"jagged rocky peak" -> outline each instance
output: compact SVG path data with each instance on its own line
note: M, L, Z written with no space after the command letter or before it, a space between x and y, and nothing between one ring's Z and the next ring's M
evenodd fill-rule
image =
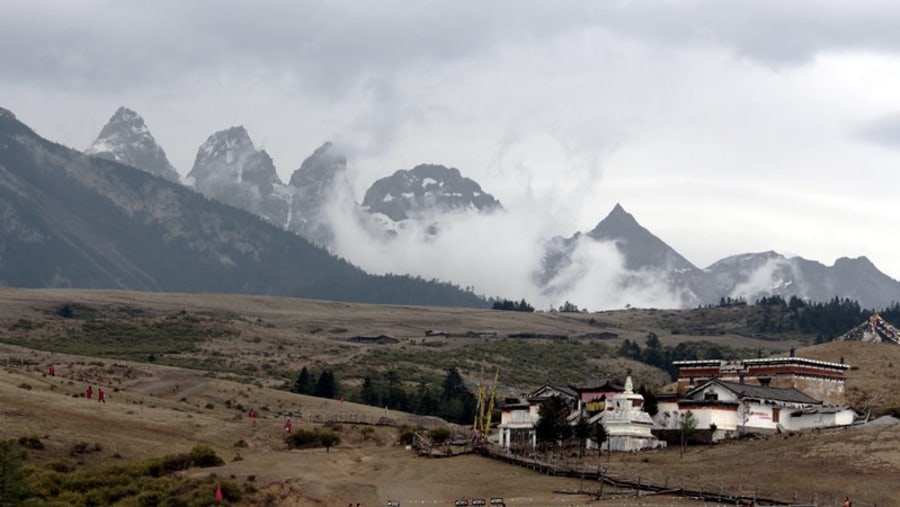
M193 167L187 178L187 183L193 185L196 190L208 197L255 214L276 225L283 227L288 215L290 195L279 178L274 164L271 158L265 151L256 149L246 129L242 126L235 126L212 134L198 149Z
M727 269L745 269L750 268L755 269L768 262L773 261L782 261L787 262L787 259L782 255L776 252L770 250L765 252L739 254L726 257L717 261L706 269L706 271L715 271Z
M628 212L617 202L614 207L608 215L595 226L595 228L588 233L591 237L612 236L622 234L626 235L636 230L645 230L637 221L632 214Z
M141 116L134 111L125 107L120 107L102 129L96 140L86 149L85 153L112 160L137 168L173 181L179 181L179 175L167 158L163 149L156 141Z
M199 147L193 167L188 177L201 192L210 184L225 182L237 184L249 184L257 187L265 194L271 193L274 186L281 184L271 157L263 150L257 150L244 126L235 126L214 133Z
M490 194L483 191L479 184L472 179L462 176L459 170L441 165L424 164L417 166L410 170L399 170L391 176L377 180L367 191L362 204L370 213L381 213L393 220L397 221L451 211L473 210L482 213L488 213L502 208L501 203Z
M292 194L291 206L286 228L303 236L312 242L328 249L333 246L334 232L328 210L329 206L341 207L348 204L351 208L356 206L352 188L346 173L347 159L341 150L330 142L326 142L303 161L300 167L292 173L288 186Z
M289 184L294 187L301 189L313 186L318 188L333 181L336 175L346 170L347 162L346 156L330 142L326 142L304 160L300 167L292 173Z
M837 268L867 269L877 269L875 265L865 256L861 256L856 258L841 257L835 260L834 267Z

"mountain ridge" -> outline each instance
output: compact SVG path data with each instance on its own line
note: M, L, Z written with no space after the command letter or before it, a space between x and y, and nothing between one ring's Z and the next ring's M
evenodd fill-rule
M0 284L18 287L106 288L182 292L226 292L281 295L336 300L485 306L484 300L452 285L393 275L371 275L309 243L306 239L278 228L245 211L206 198L184 186L112 160L87 155L44 139L11 115L0 115L0 236Z
M361 204L356 201L346 173L347 157L330 142L325 142L292 173L288 184L282 183L267 152L256 149L245 128L238 125L209 136L226 133L235 140L218 161L201 146L188 179L204 195L249 212L282 229L298 234L316 244L334 252L336 219L335 210L351 215L357 225L368 233L368 241L386 242L406 232L426 233L415 241L428 241L440 232L440 214L472 211L483 214L503 209L498 200L455 168L432 164L420 164L409 170L402 169L376 181L368 189ZM900 300L900 283L884 274L866 257L837 259L832 267L798 257L788 258L773 251L739 254L723 258L702 270L639 223L619 202L611 211L590 230L545 241L539 267L533 271L532 282L543 296L564 298L574 283L584 283L584 275L592 271L611 271L612 291L638 287L646 294L666 294L665 299L651 298L651 304L690 306L714 304L722 297L753 299L771 295L794 295L819 302L836 296L857 298L862 305L874 307ZM591 257L583 252L574 264L571 257L584 245L611 245L624 264L591 265ZM149 130L136 113L121 107L114 116L122 116L120 123L136 122L129 131L149 135ZM221 166L204 181L197 166L205 163ZM420 221L423 227L408 227L410 221ZM611 262L606 253L599 262Z

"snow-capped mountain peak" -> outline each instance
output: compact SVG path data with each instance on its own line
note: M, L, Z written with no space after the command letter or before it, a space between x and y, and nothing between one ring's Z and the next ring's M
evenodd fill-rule
M380 213L395 221L400 221L415 218L429 219L435 214L470 210L481 213L490 213L503 207L491 194L484 192L478 183L468 177L463 177L458 169L432 164L421 164L410 170L398 170L392 176L376 180L366 193L362 204L370 213Z
M112 160L138 168L173 181L178 181L179 175L167 158L164 151L155 140L142 117L132 110L121 106L102 129L96 140L86 149L85 153Z
M242 126L234 126L211 135L198 149L193 168L188 175L188 180L196 190L207 196L254 213L276 224L283 224L288 212L290 196L283 189L284 185L280 180L271 157L263 150L256 149L246 129Z
M251 156L256 150L248 133L243 126L234 126L213 134L199 147L193 168L206 167L214 161L233 167L240 171L245 158Z

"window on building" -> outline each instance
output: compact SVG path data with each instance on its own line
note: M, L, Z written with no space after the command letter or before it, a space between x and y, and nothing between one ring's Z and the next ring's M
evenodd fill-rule
M709 401L717 401L718 399L718 394L714 392L706 392L704 395L704 400Z

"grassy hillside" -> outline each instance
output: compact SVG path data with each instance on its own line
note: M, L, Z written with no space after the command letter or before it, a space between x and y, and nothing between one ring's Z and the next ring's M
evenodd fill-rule
M534 499L531 504L589 504L588 498L552 493L556 490L584 487L576 480L557 479L473 456L438 460L418 458L398 444L397 424L422 424L424 420L404 413L343 401L308 397L278 389L303 366L332 367L349 388L362 371L392 368L420 379L457 365L471 382L501 364L501 380L510 390L522 390L546 380L575 383L590 375L618 375L630 368L647 383L666 380L663 372L615 355L626 338L644 345L648 332L657 334L665 347L702 339L737 352L785 353L810 337L742 337L753 309L728 308L684 311L634 310L596 314L518 314L483 310L357 305L280 298L116 292L1 290L0 299L0 440L11 438L34 470L66 470L63 474L103 474L98 467L113 463L131 469L205 444L225 461L214 468L190 467L148 487L185 493L188 505L206 505L219 481L245 505L383 505L388 499L443 504L461 496L499 496ZM682 459L676 449L589 459L589 466L605 466L611 473L663 483L692 485L825 500L849 494L860 504L897 505L900 496L881 487L900 470L900 426L884 425L846 430L799 433L690 449ZM900 404L893 388L900 347L846 342L798 348L798 355L853 364L847 379L848 398L858 407L869 405L882 412ZM300 428L334 431L342 441L333 449L289 450L282 439L285 414ZM86 385L107 389L107 404L83 398ZM383 335L399 340L385 345L354 342L353 337ZM683 500L641 498L640 505L695 505ZM703 336L671 331L691 324L695 333L714 326L724 333ZM508 334L567 335L569 339L509 338ZM250 406L261 414L256 420L245 417ZM57 376L47 377L47 365L55 364ZM429 328L450 335L424 336ZM462 337L470 330L482 336Z
M0 290L0 342L50 351L148 362L213 371L233 379L252 379L268 386L293 381L301 367L334 369L339 379L353 385L369 373L396 370L409 385L438 380L449 367L457 367L469 381L476 381L485 372L501 371L501 383L510 390L528 390L546 382L569 384L599 377L622 376L631 369L638 383L663 384L669 379L664 372L618 354L626 339L643 347L649 334L657 335L663 346L673 347L683 343L705 343L715 347L727 357L778 353L802 342L795 337L779 339L751 334L747 327L755 308L716 308L685 311L637 310L597 313L528 313L437 307L412 307L354 304L253 296L168 294L103 291L34 290ZM394 343L374 344L362 339L384 335L393 339Z

